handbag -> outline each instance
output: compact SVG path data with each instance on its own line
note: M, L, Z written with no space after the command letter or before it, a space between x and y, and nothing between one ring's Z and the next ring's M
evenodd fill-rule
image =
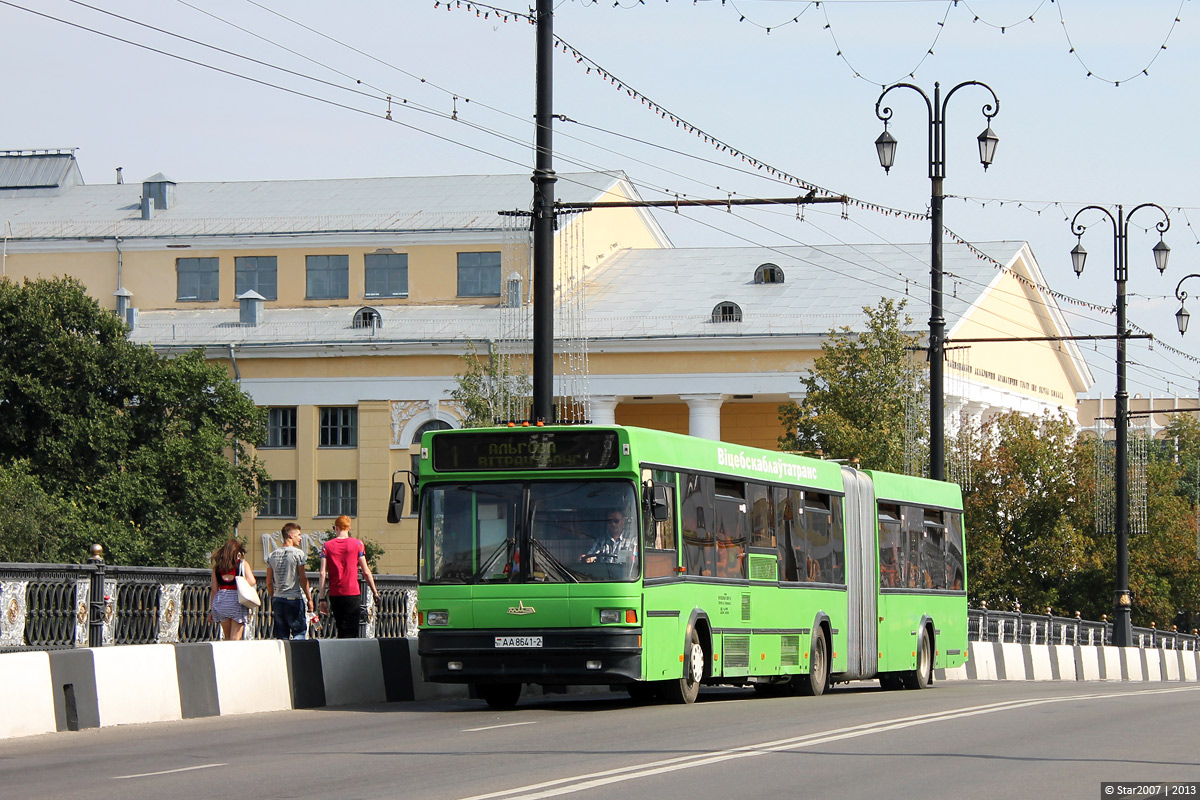
M257 609L261 604L261 600L254 586L251 586L241 573L245 562L241 562L238 574L234 577L240 604L248 608Z

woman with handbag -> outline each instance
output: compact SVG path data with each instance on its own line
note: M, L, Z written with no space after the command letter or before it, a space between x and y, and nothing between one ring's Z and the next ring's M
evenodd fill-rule
M253 574L244 561L244 546L236 539L230 539L212 554L213 567L211 576L210 621L220 623L224 640L235 641L242 639L244 628L251 610L239 598L238 580L243 581L246 587L254 587L256 582ZM249 593L256 594L252 588Z

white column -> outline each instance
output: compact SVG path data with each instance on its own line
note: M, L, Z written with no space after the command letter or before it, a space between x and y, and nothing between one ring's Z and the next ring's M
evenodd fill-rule
M592 395L590 399L590 416L593 424L608 425L615 424L615 409L618 403L618 398L612 395L604 396Z
M716 440L720 440L720 412L724 397L720 394L704 394L702 395L681 395L681 399L689 406L689 433L694 436Z

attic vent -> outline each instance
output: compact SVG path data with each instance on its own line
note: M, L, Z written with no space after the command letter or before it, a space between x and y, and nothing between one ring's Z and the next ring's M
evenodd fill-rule
M742 311L737 304L729 301L725 301L718 304L712 311L712 322L716 323L735 322L742 322Z
M370 307L364 307L356 311L353 318L352 327L357 329L360 328L370 328L372 332L377 328L382 326L381 314L374 308Z
M261 324L265 297L253 290L248 290L234 298L239 301L239 322L243 325L256 326Z
M151 220L154 210L166 210L175 206L176 183L161 173L159 173L143 181L142 208L142 218Z
M765 263L756 268L754 279L754 284L769 284L784 283L785 278L783 270L778 266L772 263Z

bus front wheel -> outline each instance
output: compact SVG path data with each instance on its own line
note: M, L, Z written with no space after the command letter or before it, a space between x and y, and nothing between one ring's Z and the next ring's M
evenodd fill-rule
M521 685L517 683L501 683L497 684L482 684L478 686L478 694L486 702L489 707L496 709L511 709L517 704L521 691Z
M683 676L677 680L671 680L667 682L665 689L666 698L671 702L685 704L692 704L698 696L700 684L703 678L705 659L704 651L697 633L694 629L689 631L688 638L684 653Z

